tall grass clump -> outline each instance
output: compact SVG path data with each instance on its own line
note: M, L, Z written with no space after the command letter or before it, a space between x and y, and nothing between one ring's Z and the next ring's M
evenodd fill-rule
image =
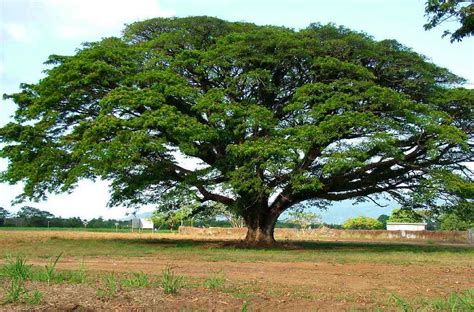
M99 298L104 299L110 299L116 296L119 290L119 281L116 276L116 275L112 273L113 274L108 274L104 276L102 280L103 284L103 287L98 288L96 293Z
M0 270L0 275L2 276L20 280L20 281L24 281L32 277L32 265L26 264L26 260L24 257L18 256L14 259L10 256L6 256L4 264Z
M25 257L17 256L14 260L11 256L6 257L4 265L0 268L0 276L2 276L10 279L8 286L4 290L4 296L2 304L15 303L39 304L42 301L43 297L42 293L37 290L29 292L25 286L25 281L32 278L32 265L27 265Z
M163 270L162 275L161 282L161 286L166 294L174 294L178 293L179 289L183 288L184 284L184 277L182 276L176 276L172 269L173 268L167 267Z
M23 295L27 293L27 291L22 282L22 281L16 278L12 278L10 281L9 287L5 289L5 293L3 301L3 304L19 302L23 296Z
M62 253L60 253L56 258L55 260L50 259L50 260L44 267L44 272L45 278L48 284L49 286L51 282L55 277L56 275L56 267L59 260L62 255Z
M122 284L124 287L135 288L144 288L149 287L151 283L150 282L148 275L142 272L137 272L139 273L133 273L133 275L123 280L122 279Z

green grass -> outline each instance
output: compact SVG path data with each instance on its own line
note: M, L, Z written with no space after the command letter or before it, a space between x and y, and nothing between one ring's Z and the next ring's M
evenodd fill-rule
M463 292L455 292L450 294L445 297L419 301L411 301L395 294L392 294L391 300L392 306L397 307L398 311L408 312L421 311L444 311L457 312L474 311L474 289L469 289Z
M474 248L467 246L422 245L406 244L378 243L324 242L301 242L295 243L292 249L279 248L263 249L239 248L235 246L217 242L207 242L187 240L147 239L66 239L58 237L51 237L40 242L27 239L21 239L9 241L0 241L2 245L0 252L0 257L9 254L16 254L30 257L45 258L51 258L64 251L64 256L81 258L88 256L127 257L166 256L171 259L191 258L201 261L219 261L252 262L270 261L281 262L317 262L340 263L354 263L361 262L406 265L411 264L443 264L447 263L472 265L472 259L474 255Z
M14 260L10 255L6 255L4 263L0 271L0 276L10 278L16 280L24 281L30 278L32 274L32 266L27 264L26 263L26 258L21 256L17 256Z
M138 273L133 273L128 277L122 280L122 286L130 288L146 288L151 286L151 282L149 276L146 274L142 272L136 272Z
M48 263L44 266L44 275L48 284L49 286L51 282L51 281L56 275L56 267L59 260L62 255L62 253L61 253L53 260L54 259L50 259Z
M222 272L214 276L208 278L204 280L204 286L209 289L213 290L217 290L222 288L224 285L225 281L225 277L223 273Z
M110 273L103 276L102 281L102 286L98 288L97 287L96 293L98 298L103 299L110 299L116 296L119 290L119 280L115 274L111 273Z
M25 286L25 282L33 277L33 273L32 266L26 263L26 258L17 255L14 260L11 256L7 256L2 267L0 269L0 277L3 279L7 279L7 286L4 290L4 296L2 304L15 303L17 302L29 304L37 304L41 303L43 297L42 293L37 290L29 291Z
M177 294L179 290L180 289L184 287L184 277L175 275L174 271L169 267L168 267L163 270L161 280L161 286L165 294Z

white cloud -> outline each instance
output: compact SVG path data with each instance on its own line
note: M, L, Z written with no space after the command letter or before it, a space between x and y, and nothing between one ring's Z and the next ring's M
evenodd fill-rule
M155 17L168 17L174 15L174 11L161 9L158 0L0 0L0 76L2 80L0 84L1 93L5 92L9 93L17 91L17 86L21 81L37 79L38 66L50 53L69 54L83 41L93 41L107 36L120 35L120 31L124 28L124 24ZM101 215L107 218L120 218L125 216L126 209L122 207L107 209L106 204L110 196L107 191L108 182L101 182L81 181L73 194L51 195L47 201L36 203L24 203L65 217L78 216L89 218L96 217ZM12 185L0 182L0 205L12 211L16 211L22 204L13 207L9 206L14 197L21 193L22 184ZM9 121L15 107L11 100L0 104L0 126ZM0 172L6 168L7 164L6 160L0 158ZM145 210L151 210L151 207L144 207Z
M28 43L32 41L32 34L27 27L28 26L18 23L11 22L7 23L2 23L0 27L1 28L2 36L1 34L2 40L12 40L16 42L23 43Z
M102 0L98 1L70 0L42 0L41 2L44 8L51 16L57 26L54 33L61 38L73 38L91 36L98 34L102 36L115 34L118 35L124 24L155 17L168 17L174 15L174 11L161 9L157 0L137 0L133 1L125 0Z

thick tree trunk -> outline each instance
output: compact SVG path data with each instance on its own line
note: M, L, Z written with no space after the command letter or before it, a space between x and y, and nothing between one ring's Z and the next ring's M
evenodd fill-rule
M274 233L275 225L279 215L275 213L271 213L270 211L263 211L252 213L245 217L245 221L248 229L246 237L244 243L251 246L267 246L275 244Z

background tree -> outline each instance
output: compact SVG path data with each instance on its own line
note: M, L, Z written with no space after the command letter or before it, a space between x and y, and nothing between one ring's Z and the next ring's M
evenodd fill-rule
M342 27L314 24L300 31L279 27L227 22L210 17L160 18L134 23L126 27L122 38L109 38L85 45L73 56L50 55L45 78L35 84L21 84L21 92L5 96L15 102L17 107L13 121L0 129L1 156L9 159L9 167L1 176L1 181L10 183L25 182L25 187L17 201L43 199L50 193L70 191L81 178L111 180L111 206L153 204L172 211L188 204L199 203L203 209L213 209L213 203L222 203L230 211L243 218L248 228L246 242L250 244L272 244L275 224L280 215L289 208L306 203L322 209L334 201L349 199L373 199L379 195L392 197L403 204L452 206L465 199L462 191L453 195L451 183L469 188L472 184L466 163L474 159L471 150L474 91L459 88L463 80L393 40L376 41L366 34L354 32ZM185 166L183 158L196 165ZM162 206L163 201L173 202Z
M5 222L5 219L9 217L10 215L10 214L5 208L1 207L0 208L0 226L3 226Z
M381 222L383 226L384 230L386 228L386 224L388 220L390 217L387 215L384 214L380 215L377 219L377 221Z
M391 215L387 221L390 222L414 223L418 223L423 222L423 216L419 213L418 212L411 209L405 208L400 208L398 209L394 209Z
M36 226L41 227L48 226L48 221L50 221L53 217L54 219L54 215L46 211L43 211L39 209L33 207L27 206L22 206L18 212L17 211L16 217L24 220L26 226Z
M345 221L342 226L343 229L370 230L384 229L383 223L373 218L360 216L359 217L351 218Z
M474 219L469 219L471 220L461 218L460 216L455 213L445 213L447 214L443 214L440 218L440 226L441 230L453 230L464 231L469 229L470 228L474 228Z
M312 225L319 224L321 223L321 218L318 214L310 212L308 212L300 210L296 210L288 213L288 217L285 222L292 224L296 224L302 231L308 230L307 229L311 228Z
M424 26L427 31L442 24L446 24L448 22L456 21L460 26L453 32L450 30L445 30L443 36L450 35L451 42L460 41L464 38L474 35L474 4L470 1L448 0L430 0L426 2L425 13L429 20Z

